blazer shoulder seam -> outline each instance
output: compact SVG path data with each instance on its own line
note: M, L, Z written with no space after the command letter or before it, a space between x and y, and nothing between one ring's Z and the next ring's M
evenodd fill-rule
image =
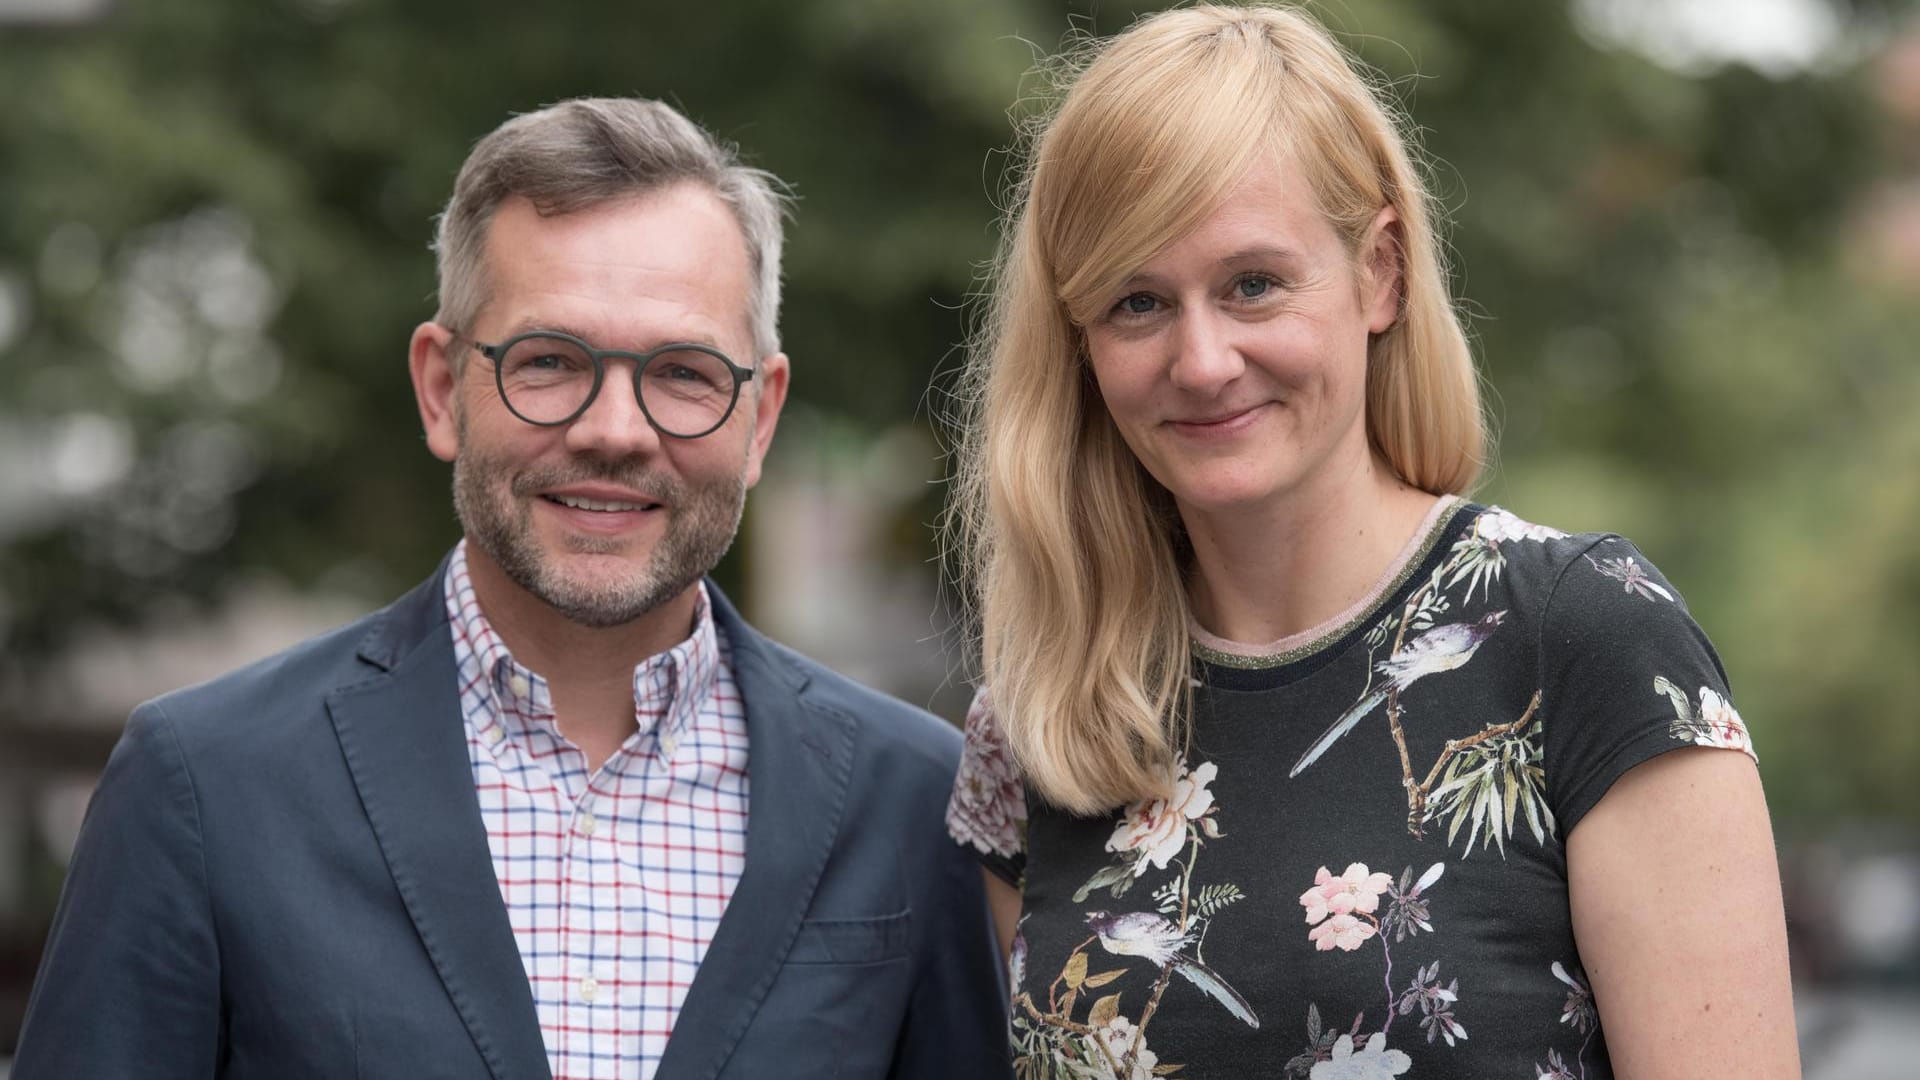
M152 715L157 736L163 736L176 759L186 789L193 838L199 869L201 890L206 906L207 924L213 937L216 958L220 953L220 930L212 895L210 866L208 860L200 797L190 758L181 740L177 726L161 701L152 701L143 708Z

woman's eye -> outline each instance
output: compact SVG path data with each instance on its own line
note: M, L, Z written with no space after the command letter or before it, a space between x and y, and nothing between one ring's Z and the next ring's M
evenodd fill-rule
M1152 313L1156 309L1157 302L1152 296L1142 293L1136 293L1123 298L1117 306L1122 313L1130 315L1143 315Z
M1237 296L1242 299L1257 299L1267 294L1274 284L1273 279L1260 275L1250 275L1236 280L1234 287Z

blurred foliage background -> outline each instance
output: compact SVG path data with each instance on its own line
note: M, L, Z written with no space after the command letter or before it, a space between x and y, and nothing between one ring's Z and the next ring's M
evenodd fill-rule
M431 222L469 145L511 113L579 94L637 94L670 100L795 186L783 335L795 362L796 430L856 448L920 446L928 479L941 471L930 439L899 441L899 428L932 429L927 387L967 332L966 302L993 247L1015 115L1034 106L1034 62L1073 32L1114 32L1155 4L1060 0L848 0L525 4L500 0L0 0L0 597L0 732L45 728L62 710L39 675L100 625L165 636L249 581L379 603L429 572L456 535L444 467L422 448L404 364L409 329L432 313ZM1313 6L1392 86L1423 134L1501 433L1500 459L1478 494L1535 520L1631 535L1682 589L1719 646L1757 740L1775 816L1786 836L1862 821L1920 826L1920 543L1920 27L1905 0L1328 0ZM912 479L866 549L925 576L940 488ZM747 549L726 571L748 605L809 565Z

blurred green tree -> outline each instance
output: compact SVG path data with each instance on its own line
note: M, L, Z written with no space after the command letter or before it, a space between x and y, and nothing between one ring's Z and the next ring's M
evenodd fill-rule
M5 29L0 46L0 419L0 679L55 651L87 620L139 620L162 598L213 599L237 577L258 572L381 598L424 574L455 536L444 468L421 448L403 361L408 330L433 311L429 229L467 147L508 114L577 94L640 94L670 99L796 187L784 328L798 399L872 429L926 412L925 387L966 331L965 301L993 245L1015 113L1036 103L1032 64L1068 31L1113 32L1145 8L1052 0L837 0L539 6L488 0L178 0L117 5L95 23ZM1869 91L1864 51L1768 76L1735 63L1684 75L1584 34L1573 4L1340 0L1317 8L1395 88L1425 135L1503 435L1501 462L1480 494L1542 521L1632 534L1680 585L1723 648L1784 815L1920 815L1908 772L1920 759L1920 668L1920 441L1915 286L1860 271L1853 219L1867 190L1905 151ZM1849 40L1900 25L1906 3L1836 6Z

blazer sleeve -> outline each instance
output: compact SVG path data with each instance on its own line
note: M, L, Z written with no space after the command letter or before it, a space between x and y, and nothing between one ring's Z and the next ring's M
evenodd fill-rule
M926 896L931 917L918 930L918 971L889 1075L898 1080L1011 1080L1006 983L978 864L956 845L938 842Z
M134 712L89 804L27 1011L12 1074L15 1080L57 1080L74 1077L161 1080L214 1077L218 1066L221 1016L219 958L194 784L175 730L158 704L149 703Z

